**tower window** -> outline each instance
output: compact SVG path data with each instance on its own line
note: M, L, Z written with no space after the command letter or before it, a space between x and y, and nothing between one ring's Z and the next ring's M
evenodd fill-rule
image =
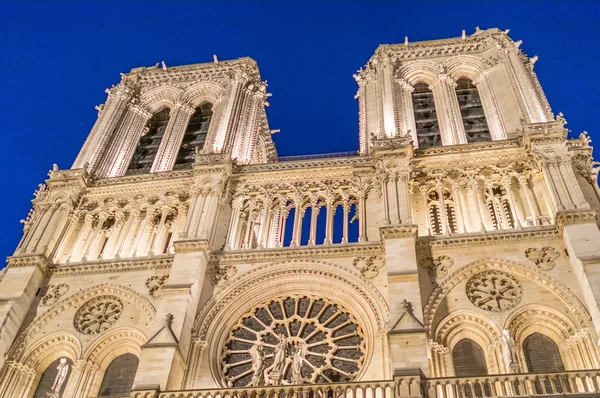
M515 224L513 217L510 202L505 187L501 185L493 185L486 188L485 195L485 200L486 206L494 227L497 230L501 229L514 228Z
M418 83L414 85L414 90L412 93L413 106L418 144L419 148L427 148L441 145L441 139L433 94L426 83Z
M468 143L486 141L490 141L491 137L490 133L481 102L477 87L473 84L471 80L467 78L460 78L457 82L456 92L462 119Z
M211 103L204 103L198 107L190 119L184 135L183 140L178 153L175 165L189 165L195 162L195 152L196 148L201 150L204 145L211 120L213 112Z
M165 108L154 115L149 121L139 142L128 169L128 173L135 173L149 171L155 158L170 117L170 109Z
M484 352L480 345L474 341L466 338L458 342L455 346L452 353L455 371L455 375L458 377L471 377L488 375Z
M99 396L102 397L115 397L128 396L131 392L139 361L135 355L131 354L123 354L112 361L107 368L101 386Z

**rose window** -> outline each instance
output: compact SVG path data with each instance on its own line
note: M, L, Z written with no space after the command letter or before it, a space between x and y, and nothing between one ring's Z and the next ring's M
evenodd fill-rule
M349 311L340 305L322 298L306 296L288 296L272 300L255 308L241 318L231 331L223 349L223 359L222 368L224 379L228 386L235 387L290 384L345 382L352 381L360 370L364 360L365 344L363 331Z
M123 304L117 297L111 296L101 296L88 301L83 304L76 313L74 319L74 326L79 332L90 335L101 333L111 327L119 318L123 310Z
M466 293L471 302L480 308L488 311L497 312L507 310L513 308L520 302L522 294L522 288L518 281L508 274L500 271L485 271L475 275L467 282L466 289Z

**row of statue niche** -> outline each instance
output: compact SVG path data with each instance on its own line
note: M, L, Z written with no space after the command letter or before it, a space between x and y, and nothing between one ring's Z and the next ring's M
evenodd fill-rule
M301 384L305 381L302 375L302 365L306 361L305 357L308 350L307 344L303 341L290 342L284 334L281 333L276 336L278 340L273 353L273 364L266 368L264 346L262 342L257 342L251 347L250 352L252 363L252 378L248 386L273 385L278 385L282 384L286 363L291 361L291 384Z

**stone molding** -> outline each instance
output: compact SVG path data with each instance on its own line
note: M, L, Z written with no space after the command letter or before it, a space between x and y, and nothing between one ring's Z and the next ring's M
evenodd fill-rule
M45 256L39 255L18 255L16 256L11 256L7 258L7 268L35 267L37 267L42 273L47 274L50 272L50 265L48 261Z
M51 266L49 270L51 275L56 276L66 276L104 273L127 272L134 271L149 270L170 269L173 262L173 255L167 255L160 258L150 258L138 260L138 259L115 261L114 260L94 263L89 262L84 264L56 265Z
M384 241L388 239L407 238L411 237L416 238L418 234L418 227L415 225L402 225L400 226L395 226L381 227L380 230L381 239Z

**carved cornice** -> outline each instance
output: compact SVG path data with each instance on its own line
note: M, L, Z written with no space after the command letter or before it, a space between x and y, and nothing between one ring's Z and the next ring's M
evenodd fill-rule
M16 256L11 256L7 258L7 267L10 268L33 267L38 267L42 273L47 274L49 271L50 264L49 263L45 256L39 255L20 255Z
M370 157L360 156L354 156L352 157L329 158L319 159L314 159L291 161L283 161L272 163L238 166L234 167L234 171L241 173L272 171L286 170L285 171L298 169L315 168L321 168L345 166L358 166L371 165L372 161Z
M382 245L378 243L362 244L353 244L341 245L325 245L313 247L289 248L290 247L271 249L228 252L223 251L219 252L213 252L210 259L211 263L225 264L240 263L258 263L291 260L301 260L321 258L356 257L357 256L375 256L384 254L384 249Z
M175 253L201 252L203 252L208 255L210 251L210 246L208 240L195 239L193 240L178 240L173 243Z
M586 211L566 211L557 213L556 222L558 227L562 230L563 227L568 225L596 223L597 216L597 212L593 210Z
M173 255L137 260L127 260L115 261L115 260L96 262L89 262L84 264L52 265L49 270L52 276L62 276L105 273L126 272L147 270L170 269L173 262Z
M400 238L417 237L418 231L418 227L415 225L403 225L399 226L380 227L380 233L382 240Z
M131 175L93 180L90 185L92 187L97 187L144 182L151 181L151 182L162 181L170 181L174 179L191 177L194 175L194 171L190 169L185 170L175 170L157 173L148 173L133 175Z
M522 147L519 139L508 139L510 140L490 141L466 144L434 147L425 149L417 149L415 152L415 158L435 155L461 154L474 152L479 153L482 151L495 151L503 149L512 149Z
M498 232L490 232L483 234L466 234L449 237L435 237L429 236L423 237L419 237L417 243L417 248L419 251L452 249L461 247L472 246L487 246L491 245L520 243L526 241L534 241L558 239L562 237L562 229L554 227L548 228L538 228L530 230L510 232L506 231Z

